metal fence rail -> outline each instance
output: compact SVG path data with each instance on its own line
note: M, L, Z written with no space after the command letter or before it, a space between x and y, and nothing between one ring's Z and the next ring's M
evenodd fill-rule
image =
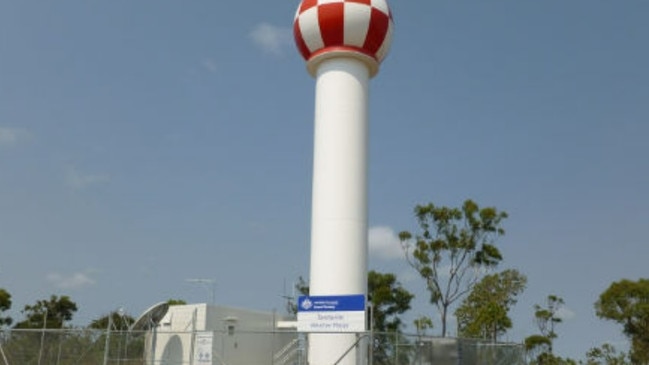
M15 330L0 331L0 365L307 365L308 335L291 331L269 332L238 332L234 334L226 332L161 332L154 336L153 332L115 331L80 329L44 330ZM375 365L525 365L525 353L522 344L502 343L491 343L478 340L428 337L390 333L369 333L358 333L372 340L360 342L369 347L367 364ZM200 349L200 340L205 338L206 334L210 337L209 347ZM241 354L249 355L254 352L254 360ZM181 346L190 343L190 348Z

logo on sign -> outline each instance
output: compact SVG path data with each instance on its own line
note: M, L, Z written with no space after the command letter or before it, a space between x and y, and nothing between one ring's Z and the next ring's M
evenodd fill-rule
M312 308L313 304L309 299L308 297L303 300L301 305L302 309L306 310L310 310L308 309Z

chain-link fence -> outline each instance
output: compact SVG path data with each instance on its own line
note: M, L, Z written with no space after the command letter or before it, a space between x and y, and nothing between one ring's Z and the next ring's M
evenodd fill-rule
M448 338L395 334L387 334L382 333L373 335L373 350L371 354L372 365L525 365L525 351L523 344L507 343L493 343L486 341L468 339Z
M145 364L144 348L146 333L128 332L108 332L99 330L77 329L68 329L64 330L17 330L5 331L0 338L0 365L88 365L107 364L140 365Z
M175 332L163 331L157 332L109 331L78 329L60 330L10 330L0 333L0 365L209 365L306 365L308 357L308 338L307 334L291 331L263 332L242 332L230 333L226 331ZM525 365L525 354L522 344L492 343L477 340L429 337L388 333L365 333L359 335L369 339L358 343L369 347L367 363L371 365Z

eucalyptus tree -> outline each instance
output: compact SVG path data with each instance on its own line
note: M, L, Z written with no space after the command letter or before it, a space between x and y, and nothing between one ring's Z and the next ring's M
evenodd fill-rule
M417 337L421 337L426 335L428 329L430 329L434 328L434 324L431 318L427 316L420 316L413 320L413 325L416 331Z
M649 364L649 279L642 278L636 281L625 279L612 283L600 296L598 301L595 303L596 315L601 318L615 321L623 326L623 333L631 341L631 350L629 356L633 364Z
M92 351L88 350L88 354L84 355L90 359L106 361L110 358L115 359L120 363L125 364L130 363L123 359L141 357L144 352L144 336L141 336L137 331L134 333L130 332L133 324L137 320L122 309L119 310L113 311L94 320L88 325L90 338L86 338L86 341L93 344Z
M510 309L516 304L518 295L524 291L527 283L527 277L516 270L511 269L486 276L474 286L471 292L462 302L455 313L458 323L459 335L463 337L482 338L497 342L499 336L505 334L507 330L512 328L513 323L508 314Z
M34 305L26 305L22 311L25 319L15 324L15 328L23 329L46 328L50 329L63 328L64 324L72 319L74 314L78 309L76 303L71 300L69 296L60 296L52 295L49 299L39 300Z
M584 365L630 365L628 358L626 353L622 351L618 351L613 345L606 343L599 347L592 348L587 352L586 357L587 359Z
M13 321L11 317L3 315L3 312L10 310L12 305L11 294L6 290L0 287L0 328L11 325Z
M559 310L563 307L564 301L562 297L552 294L547 296L545 307L538 304L534 304L534 318L540 333L530 336L525 339L525 347L529 354L536 359L536 364L543 364L549 361L543 359L556 358L553 354L553 342L558 336L555 330L555 326L562 322L562 318L558 315Z
M21 312L25 318L21 321L16 323L9 340L6 344L6 353L20 354L20 358L14 358L11 363L27 364L54 363L69 357L74 357L73 353L84 350L81 343L88 344L92 342L84 336L72 336L70 332L59 331L55 332L49 331L53 329L63 329L67 322L71 321L78 307L68 296L59 296L53 295L48 299L39 300L31 305L25 305ZM70 347L65 344L77 340L82 340L75 346Z
M130 315L118 310L102 316L94 320L89 324L89 328L94 329L103 330L110 329L110 331L128 331L132 325L135 321L135 318Z
M368 272L368 299L371 306L371 313L372 329L379 334L374 337L374 341L372 345L373 353L373 360L375 364L391 364L397 349L402 333L403 322L400 316L411 308L410 302L415 296L403 287L394 274L390 273L382 273L372 270Z
M440 311L442 336L446 336L449 307L471 291L476 282L490 269L495 268L502 260L502 256L495 244L496 240L505 233L501 224L508 214L493 207L480 208L473 200L466 200L460 208L451 208L443 206L437 206L432 203L416 206L414 212L420 231L417 235L404 230L398 235L409 265L416 270L425 281L430 301Z
M171 298L167 300L167 304L170 306L182 305L186 305L187 303L186 301L182 299Z

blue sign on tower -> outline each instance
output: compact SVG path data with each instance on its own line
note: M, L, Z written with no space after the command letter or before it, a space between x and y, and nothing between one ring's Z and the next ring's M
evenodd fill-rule
M359 295L321 296L300 296L298 300L298 331L309 332L362 332L366 330L365 302L365 295Z

